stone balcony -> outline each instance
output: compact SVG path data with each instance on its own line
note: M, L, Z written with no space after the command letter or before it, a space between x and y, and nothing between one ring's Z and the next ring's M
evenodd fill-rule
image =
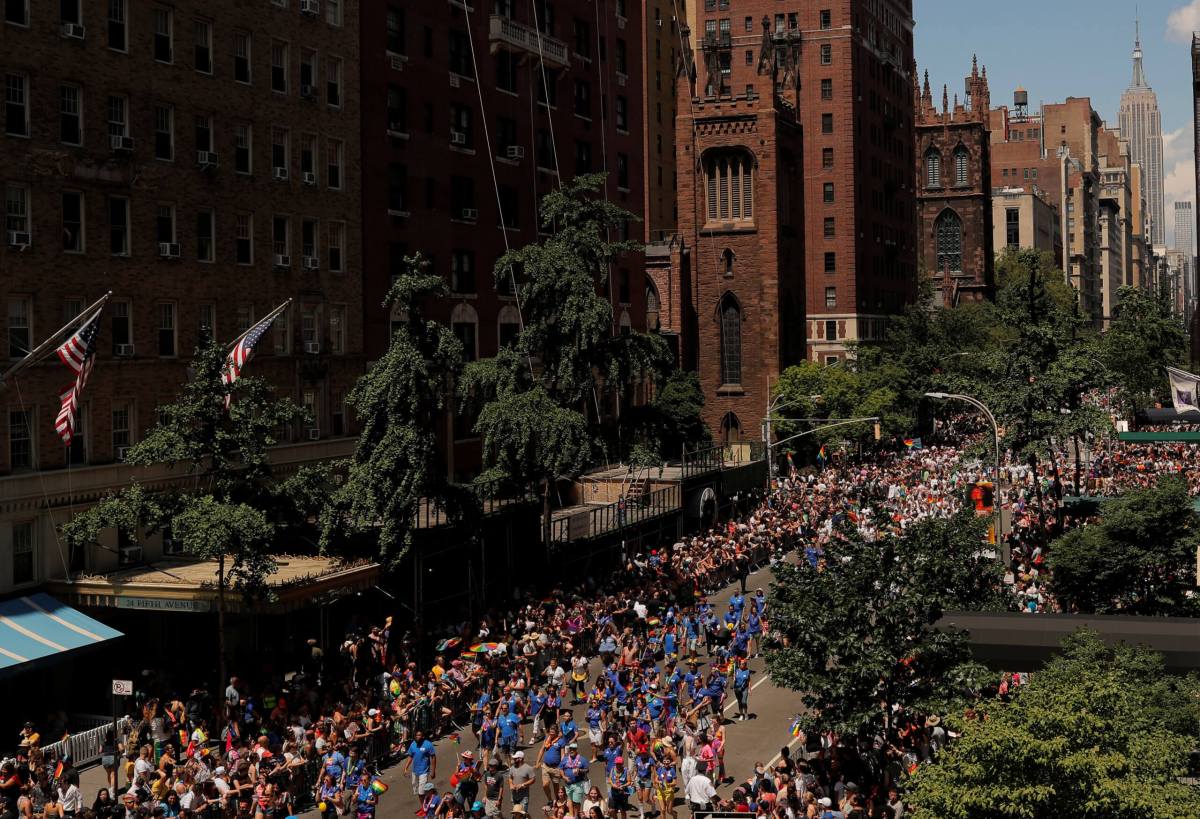
M501 15L494 15L489 18L489 40L493 54L500 46L525 53L535 57L541 57L546 64L556 67L564 68L570 65L568 47L566 43L544 34L539 34L536 28L520 23Z

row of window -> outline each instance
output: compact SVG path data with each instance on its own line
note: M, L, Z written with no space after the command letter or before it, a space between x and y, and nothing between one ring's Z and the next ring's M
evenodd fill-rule
M299 217L299 246L302 269L312 271L324 268L335 273L345 270L346 225L344 221L325 220L323 248L321 222L314 217ZM81 191L63 191L59 213L61 250L66 253L86 253L88 248L88 224L86 194ZM26 248L34 244L30 186L10 183L5 186L5 222L10 246ZM104 198L102 225L106 227L108 252L114 256L134 256L131 203L128 197L111 195ZM168 259L180 258L186 254L179 232L176 204L168 202L154 204L154 238L156 255ZM198 262L219 262L217 214L211 207L195 210L189 255ZM225 258L240 265L253 265L256 258L254 212L240 212L233 215L232 252ZM293 217L275 213L270 219L270 243L273 267L292 268L293 234Z
M299 163L302 183L317 186L324 170L326 188L337 190L343 186L344 142L338 139L324 138L323 169L318 134L304 133L299 136ZM83 146L85 137L85 110L82 86L62 83L58 88L58 139L66 145ZM10 135L27 137L31 135L29 95L29 76L7 72L6 77L5 130ZM143 123L152 130L152 153L156 160L173 161L177 160L177 119L175 106L168 103L156 103L151 106L152 122ZM131 133L129 97L110 93L105 100L105 133L114 152L132 152L136 146ZM193 114L190 135L196 163L202 168L216 167L220 160L215 119L211 113L203 112ZM270 129L270 165L274 179L288 180L291 174L293 141L290 129L273 125ZM236 173L251 174L255 171L254 131L251 123L235 122L232 127L233 166Z
M925 179L927 188L941 188L944 184L942 164L942 153L935 148L931 148L925 155ZM970 185L970 164L969 153L965 147L959 146L953 150L953 185L957 187Z
M306 305L294 310L290 307L273 322L271 329L273 338L270 345L259 343L258 352L268 349L277 355L289 355L296 351L315 355L325 350L334 355L346 354L347 346L347 309L345 305ZM14 295L8 297L6 308L6 339L9 359L20 359L28 355L39 340L34 323L34 299L30 296ZM145 348L135 348L133 299L113 297L105 307L105 325L108 330L112 356L124 358L132 357ZM179 307L177 303L164 301L154 304L151 330L153 341L152 355L166 358L177 357L180 347ZM208 338L219 338L215 303L200 303L195 310L195 332L193 339L197 345ZM233 316L233 326L227 336L234 337L254 324L254 308L249 305L238 305ZM83 308L83 300L72 298L63 301L64 322L76 317ZM298 339L294 337L293 313L299 316ZM42 330L43 335L54 328L47 327ZM301 346L293 349L297 339Z
M125 51L124 36L114 37L114 24L122 28L119 33L124 34L123 28L127 22L128 0L106 0L106 14L101 19L109 33L109 47L121 51ZM323 2L324 18L328 24L339 28L343 23L343 0L296 0L301 12L313 16L321 15ZM57 5L59 22L63 25L82 25L86 24L83 14L84 0L60 0L55 4L45 4L45 8L50 9ZM3 0L4 22L27 28L31 23L30 0ZM271 5L285 9L289 7L289 0L271 0ZM159 11L174 11L155 7L156 31Z
M153 36L152 55L155 61L164 64L175 64L177 59L176 32L176 10L166 6L152 6L151 11ZM210 19L193 18L190 22L191 40L190 63L197 72L212 75L216 73L214 54L214 25ZM241 29L231 29L230 48L232 77L236 82L253 85L254 49L252 32ZM290 43L272 38L269 48L270 89L285 95L290 92ZM111 50L128 52L127 0L107 0L108 14L106 21L107 45ZM318 51L304 47L300 52L299 81L301 95L315 99L322 93L318 85ZM87 29L83 15L83 0L60 0L60 20L64 37L84 39ZM326 57L324 61L324 97L328 105L340 108L343 98L342 84L343 60L338 57ZM6 22L22 26L29 25L29 0L4 0ZM341 0L326 0L326 18L335 25L341 25L342 13Z

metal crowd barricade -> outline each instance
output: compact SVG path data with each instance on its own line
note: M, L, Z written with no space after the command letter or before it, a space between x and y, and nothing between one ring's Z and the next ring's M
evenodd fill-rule
M61 759L65 753L71 755L75 768L90 765L100 760L105 736L114 728L111 722L71 735L57 742L42 746L43 752L48 755L53 754L55 758ZM117 720L114 739L128 732L133 724L128 716Z

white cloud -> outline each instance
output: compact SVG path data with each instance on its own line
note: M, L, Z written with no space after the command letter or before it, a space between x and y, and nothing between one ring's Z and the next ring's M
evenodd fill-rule
M1179 42L1190 42L1193 32L1200 31L1200 0L1191 0L1191 2L1177 8L1170 13L1167 19L1167 38Z
M1164 218L1167 223L1164 227L1165 237L1168 246L1173 245L1174 223L1174 204L1178 201L1196 201L1196 183L1192 131L1190 127L1184 127L1163 135L1164 199ZM1200 5L1199 1L1192 5Z

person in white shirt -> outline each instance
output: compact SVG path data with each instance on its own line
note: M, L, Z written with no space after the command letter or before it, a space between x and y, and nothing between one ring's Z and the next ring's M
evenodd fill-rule
M82 795L78 786L69 783L65 790L60 785L58 788L59 801L63 814L67 816L73 816L81 810L83 805Z
M696 774L690 778L685 787L685 797L693 813L703 810L708 810L713 799L717 796L717 792L711 780L701 767Z

